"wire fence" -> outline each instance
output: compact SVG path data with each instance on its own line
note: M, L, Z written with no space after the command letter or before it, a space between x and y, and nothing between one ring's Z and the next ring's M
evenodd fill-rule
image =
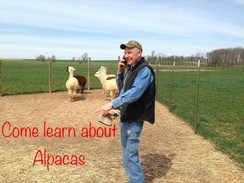
M234 106L234 112L238 112L237 116L241 115L240 117L243 121L243 111L240 111L239 107L244 105L243 96L244 88L243 84L244 82L243 66L239 66L226 68L213 68L207 67L201 64L200 61L192 62L168 62L152 65L156 73L157 95L157 100L167 106L171 112L175 113L180 116L189 121L197 133L200 122L205 120L206 116L201 115L202 110L218 111L218 106L224 105L227 109ZM76 68L75 75L84 75L87 79L86 89L99 89L103 87L95 74L101 66L107 66L109 74L116 74L118 61L106 61L102 62L96 61L91 61L84 63L79 63L70 61L40 62L35 61L0 61L0 96L8 95L32 93L66 91L65 84L68 78L68 74L66 71L67 66L71 65ZM234 105L229 103L240 103L237 101L243 101L239 106ZM226 103L222 104L224 100Z
M244 135L244 65L229 67L208 67L199 61L191 62L178 62L168 61L150 65L155 69L157 92L156 100L168 107L169 111L188 122L191 127L198 133L215 143L218 148L243 165L244 161L243 143ZM80 63L68 61L43 62L20 60L0 61L0 96L34 93L49 92L66 91L65 84L68 78L68 74L66 70L67 66L72 66L76 69L75 74L85 76L87 80L86 90L101 89L102 86L95 74L101 66L107 67L107 74L116 74L118 61L92 61L84 63Z
M163 64L157 65L157 85L158 91L157 100L167 106L170 111L189 123L196 133L198 133L213 142L217 148L221 150L243 166L244 162L244 141L243 143L244 135L244 66L242 65L231 67L209 67L196 61L188 64L176 63L172 62L166 65Z

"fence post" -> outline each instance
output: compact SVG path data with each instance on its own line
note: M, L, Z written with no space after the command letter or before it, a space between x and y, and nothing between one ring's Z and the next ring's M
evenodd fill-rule
M175 69L175 62L174 60L173 64L171 78L171 84L169 98L169 111L171 112L174 108L175 106L173 104L173 92L174 88L175 76L175 71L174 73Z
M49 93L52 93L52 79L51 81L52 75L52 68L51 63L52 63L51 59L48 60L49 62L48 66L49 64Z
M87 77L88 83L87 81L88 84L87 89L90 90L90 64L91 58L88 58L88 67L87 65L88 69Z
M2 84L2 61L0 58L0 97L1 97L3 93L2 90L3 89Z
M198 117L199 111L199 83L200 67L200 60L198 60L197 70L197 74L196 87L196 92L195 107L195 133L197 133L199 125L200 125Z
M159 86L159 73L160 67L160 63L157 63L156 71L155 76L156 74L156 99L159 100L159 96L158 98L159 94L159 90L158 92L159 88L158 90Z

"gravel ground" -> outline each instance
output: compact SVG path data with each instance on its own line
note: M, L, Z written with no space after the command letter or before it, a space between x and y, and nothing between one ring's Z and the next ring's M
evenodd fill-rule
M101 90L86 91L83 95L79 94L76 102L70 102L67 95L67 92L63 92L26 95L6 96L0 98L0 162L1 166L0 177L0 182L41 182L57 182L106 183L127 182L127 178L122 165L120 142L119 121L114 119L112 127L107 127L97 121L99 114L93 113L108 101L103 95ZM146 122L141 136L140 155L147 183L199 183L240 183L244 181L244 174L240 166L223 154L215 149L214 145L196 134L185 122L168 112L167 108L156 102L156 121L153 126ZM23 128L28 130L23 132ZM22 136L20 132L22 129Z

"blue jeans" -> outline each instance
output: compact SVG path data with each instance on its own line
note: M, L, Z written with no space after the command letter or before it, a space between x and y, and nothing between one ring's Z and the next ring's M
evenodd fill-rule
M120 122L121 138L122 152L123 164L126 172L129 178L129 183L143 183L145 182L141 164L139 158L138 147L139 149L140 136L143 126L143 122Z

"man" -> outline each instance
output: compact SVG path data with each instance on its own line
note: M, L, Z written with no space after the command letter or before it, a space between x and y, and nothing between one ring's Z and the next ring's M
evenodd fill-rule
M119 96L110 102L101 107L100 111L101 111L103 115L107 115L109 110L113 108L120 108L120 121L121 138L122 152L123 164L126 171L128 175L130 183L143 183L145 182L138 151L140 139L140 135L143 127L144 121L147 121L153 124L155 120L155 77L153 69L149 65L144 59L142 55L143 50L141 44L134 40L130 40L127 44L121 44L120 48L124 50L124 54L123 59L119 62L118 66L117 77L116 76L117 82L120 92Z

